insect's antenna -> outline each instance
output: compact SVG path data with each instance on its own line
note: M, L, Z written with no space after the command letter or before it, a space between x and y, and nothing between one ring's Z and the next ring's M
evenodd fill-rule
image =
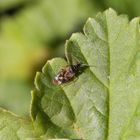
M66 58L69 64L72 64L72 60L71 53L66 52L68 53L66 53Z
M79 59L75 56L73 55L72 55L75 60L79 63L80 63Z
M67 53L68 58L66 59L68 59L70 64L72 64L72 65L76 63L80 63L80 60L71 53ZM74 60L75 60L75 61L74 62Z
M80 65L83 67L97 67L94 65L82 64Z

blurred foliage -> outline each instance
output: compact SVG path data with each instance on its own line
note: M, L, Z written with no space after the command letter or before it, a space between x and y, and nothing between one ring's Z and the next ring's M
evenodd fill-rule
M2 107L9 110L13 110L14 112L18 112L20 114L27 115L27 113L29 110L30 92L30 83L26 82L22 80L12 79L13 80L7 79L4 79L0 80L0 103L1 107Z
M83 24L88 17L92 17L99 11L101 11L109 7L112 7L116 10L120 12L127 13L130 17L139 16L140 14L139 6L140 2L139 0L74 0L0 0L0 65L0 106L7 108L18 114L25 115L28 111L28 107L30 104L30 90L32 89L33 81L34 76L37 71L41 70L41 68L47 60L53 57L60 56L64 56L64 45L65 41L71 34L73 32L81 31Z
M106 7L113 7L113 8L118 10L119 12L129 14L127 15L131 18L138 16L140 16L140 7L139 9L140 1L138 0L104 0L104 2L106 5Z
M0 0L0 12L2 12L6 10L12 8L10 7L15 7L26 3L32 1L30 0Z
M86 18L97 10L96 7L94 9L90 0L70 0L72 1L64 0L40 0L32 2L33 1L28 2L24 0L19 1L15 0L7 0L5 1L0 1L0 10L1 14L0 29L0 74L0 105L13 111L19 114L26 114L28 111L28 107L30 103L30 90L32 87L33 79L35 72L41 68L46 61L48 59L54 56L58 56L63 55L64 50L63 48L64 40L74 31L80 30L82 24Z

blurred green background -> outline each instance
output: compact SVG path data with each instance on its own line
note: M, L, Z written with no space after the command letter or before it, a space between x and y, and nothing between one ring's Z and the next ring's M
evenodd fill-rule
M75 0L0 0L0 106L12 111L17 114L23 116L28 115L30 103L30 92L33 87L33 82L36 71L41 71L42 66L46 63L47 60L57 56L64 57L64 44L66 39L68 39L73 32L82 31L82 28L88 17L92 17L99 12L111 7L120 13L124 13L128 14L130 18L140 15L140 7L139 9L140 1L138 0Z

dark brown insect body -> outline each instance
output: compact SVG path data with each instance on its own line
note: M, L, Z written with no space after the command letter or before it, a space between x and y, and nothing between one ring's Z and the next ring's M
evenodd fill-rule
M78 64L66 66L66 68L65 69L61 69L61 70L56 76L53 81L54 84L59 85L70 81L80 72L80 68L84 66L81 66L84 64L79 63Z

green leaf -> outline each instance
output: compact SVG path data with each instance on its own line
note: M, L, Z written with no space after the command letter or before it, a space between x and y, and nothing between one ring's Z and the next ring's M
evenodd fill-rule
M44 140L52 137L54 138L59 137L66 136L66 134L64 136L64 131L63 133L58 127L54 127L56 126L48 123L50 122L46 120L43 122L48 124L49 125L50 125L49 129L48 129L46 134L41 136L39 134L34 128L38 126L34 125L33 127L33 124L31 120L21 118L12 113L1 108L0 109L0 139L3 140Z
M73 34L66 44L66 55L68 62L72 62L76 58L83 63L91 66L85 70L76 78L72 81L58 86L53 84L52 81L58 72L68 64L63 58L56 58L47 62L41 73L37 73L35 81L36 88L32 93L31 115L35 126L40 135L45 135L49 138L48 132L51 127L54 130L51 134L51 138L63 138L61 137L76 139L101 140L135 140L140 139L140 113L139 109L140 95L140 65L139 42L139 18L136 18L129 22L127 16L123 15L118 16L114 10L110 9L102 13L100 13L93 19L89 19L85 25L84 29L84 33L79 33Z
M0 108L0 139L3 140L33 140L33 138L36 138L36 134L35 132L32 124L31 121L24 120L7 111Z
M52 81L58 72L68 64L63 58L56 58L47 62L43 69L42 73L37 73L35 81L36 88L32 92L31 114L33 125L30 120L28 121L24 120L4 110L0 109L0 139L4 140L29 139L67 138L73 139L104 140L135 140L140 139L140 112L139 108L140 96L140 65L139 42L139 19L135 18L130 23L125 15L118 16L114 10L110 9L102 13L98 14L94 19L89 19L84 28L84 33L79 33L73 34L66 44L66 56L69 63L76 59L85 64L91 65L76 78L72 81L58 86L54 85Z

